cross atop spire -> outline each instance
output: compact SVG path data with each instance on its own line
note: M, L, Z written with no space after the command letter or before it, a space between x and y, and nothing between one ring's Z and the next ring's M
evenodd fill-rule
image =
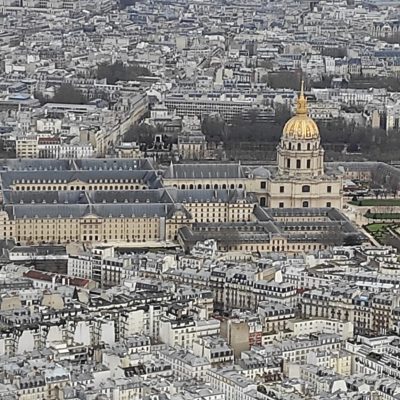
M297 115L307 114L308 111L306 110L308 109L307 104L307 100L304 94L304 80L302 80L301 83L301 89L300 94L297 101Z

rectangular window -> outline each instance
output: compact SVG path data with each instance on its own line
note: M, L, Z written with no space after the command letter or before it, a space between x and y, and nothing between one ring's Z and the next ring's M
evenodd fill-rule
M280 193L284 193L284 186L280 186Z
M327 192L330 193L332 192L332 186L327 186Z
M266 182L264 181L263 180L260 184L260 188L263 189L267 188L266 187Z
M279 208L284 208L284 203L282 202L279 203Z
M287 159L287 168L290 168L291 164L290 166L290 159Z
M331 206L331 202L327 202L326 205L326 207L330 208Z
M296 160L296 168L299 169L301 168L301 160Z
M307 167L308 169L311 168L311 160L308 159L307 162Z

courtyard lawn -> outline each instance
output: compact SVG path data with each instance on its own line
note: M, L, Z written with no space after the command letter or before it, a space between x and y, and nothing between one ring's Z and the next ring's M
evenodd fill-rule
M370 233L375 233L381 231L386 230L386 224L369 224L371 225L367 225L366 228Z
M399 224L395 223L390 223L386 224L380 223L370 224L364 227L381 245L393 246L399 250L400 248L399 228Z
M393 220L400 219L400 213L366 213L365 216L366 218L373 219L391 219Z
M371 207L376 206L400 206L400 199L366 199L362 200L352 201L349 203L353 205L363 206L367 206Z

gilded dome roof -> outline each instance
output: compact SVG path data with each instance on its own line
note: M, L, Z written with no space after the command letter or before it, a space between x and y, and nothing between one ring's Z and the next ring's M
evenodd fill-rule
M297 101L297 110L296 115L291 118L285 125L283 129L283 137L299 140L319 139L319 130L317 125L313 119L308 116L307 101L304 95L303 84L300 95Z

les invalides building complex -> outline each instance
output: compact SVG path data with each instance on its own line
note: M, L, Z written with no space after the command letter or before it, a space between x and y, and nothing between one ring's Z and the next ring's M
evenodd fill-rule
M326 248L331 232L339 230L351 238L350 242L359 241L358 232L340 211L342 204L342 181L339 173L324 166L324 154L317 125L307 114L307 101L302 90L298 99L296 114L286 123L277 151L277 165L261 167L215 163L172 164L164 170L157 170L150 161L142 159L6 160L0 166L1 192L0 239L10 239L21 244L84 242L90 245L96 243L131 246L163 242L180 243L188 250L198 242L213 238L218 242L219 249L225 251L281 251L297 252Z

